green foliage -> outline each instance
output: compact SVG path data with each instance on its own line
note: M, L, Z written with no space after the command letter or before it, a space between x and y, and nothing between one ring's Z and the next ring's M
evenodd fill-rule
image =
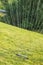
M24 0L11 0L13 1L9 0L10 1L6 0L3 0L5 1L1 0L1 2L2 2L4 7L5 7L6 12L7 11L6 19L5 22L10 24L13 25L24 28L32 30L39 31L43 30L43 1L41 0L26 0L28 1Z

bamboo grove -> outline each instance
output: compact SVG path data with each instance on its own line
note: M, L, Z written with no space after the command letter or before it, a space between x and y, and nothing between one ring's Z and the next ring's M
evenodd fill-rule
M43 32L43 0L0 0L1 1L3 5L5 10L6 10L6 15L4 17L0 17L1 19L0 20L6 23L17 26L23 28L30 30L39 31Z

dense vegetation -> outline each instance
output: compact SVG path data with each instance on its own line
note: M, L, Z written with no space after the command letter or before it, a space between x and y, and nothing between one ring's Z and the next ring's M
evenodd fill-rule
M43 35L35 32L29 31L15 27L16 26L13 26L3 23L0 22L0 65L43 65Z
M30 30L35 30L36 31L37 30L41 32L43 32L43 0L0 0L3 5L5 10L7 11L6 16L2 17L1 16L1 21L3 21L7 23L13 25L24 28ZM4 19L5 20L3 20L3 19Z
M38 33L39 32L43 33L43 0L0 0L0 65L43 65L43 34ZM25 29L29 29L27 30L23 30ZM37 33L35 32L36 30L37 32ZM24 29L20 29L23 28L24 28ZM3 22L5 23L2 23ZM8 24L5 24L6 23ZM8 25L9 24L11 25ZM19 27L21 28L18 28ZM30 31L31 30L33 31Z

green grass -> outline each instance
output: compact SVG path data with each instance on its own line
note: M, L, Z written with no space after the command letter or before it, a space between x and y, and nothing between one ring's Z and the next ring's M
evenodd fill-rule
M0 65L43 65L43 34L38 33L30 31L24 30L25 29L18 28L14 26L13 26L3 23L0 22ZM24 58L26 55L28 59ZM22 55L20 56L16 55L18 54Z

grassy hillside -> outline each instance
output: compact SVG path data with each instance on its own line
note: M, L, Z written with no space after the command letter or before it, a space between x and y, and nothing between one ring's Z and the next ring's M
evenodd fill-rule
M15 27L12 26L7 24L3 23L0 22L0 65L43 65L43 35L38 33L29 31Z

